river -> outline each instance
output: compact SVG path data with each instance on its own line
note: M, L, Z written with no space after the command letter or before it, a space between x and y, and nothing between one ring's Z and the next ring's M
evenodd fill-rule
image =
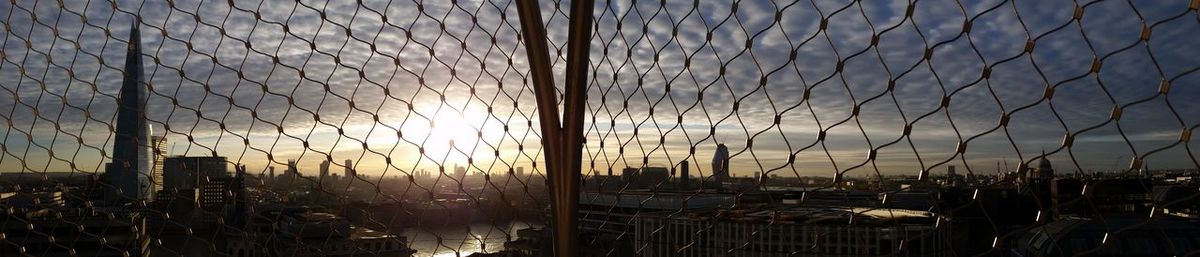
M417 251L413 256L417 257L464 257L477 252L491 253L500 251L504 249L504 243L512 239L517 239L517 230L533 227L544 227L540 221L512 221L495 223L481 222L472 223L468 226L460 226L425 228L411 228L405 229L398 233L408 238L409 247ZM439 235L441 239L440 244L438 239Z

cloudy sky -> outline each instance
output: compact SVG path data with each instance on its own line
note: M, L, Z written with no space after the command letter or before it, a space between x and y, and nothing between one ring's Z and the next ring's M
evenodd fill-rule
M939 172L951 164L978 174L995 174L998 165L1013 168L1047 152L1059 171L1127 169L1136 155L1152 168L1197 168L1195 156L1179 138L1200 123L1200 75L1195 72L1200 66L1200 16L1183 1L920 1L914 4L900 1L668 1L598 1L595 11L596 30L592 36L584 172L600 174L630 166L664 166L690 160L694 174L705 172L718 142L730 146L735 175L744 176L759 172L788 176L917 174L922 168ZM360 173L402 175L412 171L467 166L474 172L506 172L511 166L537 171L533 163L542 161L537 113L515 2L507 1L436 1L430 4L401 1L264 1L176 1L172 4L129 1L22 1L0 3L3 43L0 67L0 119L4 119L0 172L99 171L110 154L115 105L131 24L140 23L144 65L150 90L148 116L157 135L166 135L170 155L223 155L256 171L297 158L305 173L316 174L316 164L325 159L354 160ZM559 87L563 79L569 3L542 2Z

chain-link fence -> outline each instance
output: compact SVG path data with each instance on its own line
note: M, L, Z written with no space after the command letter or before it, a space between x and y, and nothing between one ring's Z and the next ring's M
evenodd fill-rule
M1200 1L631 1L47 1L1 2L0 115L6 123L0 147L0 256L925 256L1183 256L1200 254L1200 168L1189 137L1200 126L1199 83Z

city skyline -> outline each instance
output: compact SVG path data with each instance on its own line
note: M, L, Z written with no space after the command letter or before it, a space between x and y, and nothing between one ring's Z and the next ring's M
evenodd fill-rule
M650 19L651 4L599 7L591 61L599 70L589 89L584 159L613 167L664 166L688 159L697 175L710 173L705 163L719 142L730 146L732 173L740 177L763 171L788 176L874 175L918 174L922 167L937 171L950 164L976 173L991 174L999 161L1016 168L1018 161L1030 162L1045 149L1063 172L1130 169L1134 157L1178 142L1184 130L1190 131L1200 106L1183 100L1200 95L1193 87L1174 86L1167 97L1156 95L1162 83L1137 74L1160 74L1174 85L1192 84L1198 77L1188 70L1197 49L1185 46L1195 35L1186 33L1194 24L1168 22L1157 25L1146 41L1153 54L1139 49L1142 26L1124 19L1128 6L1105 2L1089 5L1080 20L1091 47L1054 26L1072 20L1073 5L1019 2L1005 7L1040 14L1018 20L1003 12L987 12L990 3L971 3L965 13L942 5L915 5L913 21L953 26L910 27L904 4L864 5L860 15L833 15L823 33L817 30L829 6L774 5L770 3L744 3L731 17L729 7L702 2L692 14ZM295 158L303 170L313 171L323 159L353 159L364 173L395 175L471 163L470 171L504 171L520 165L541 172L540 139L531 88L522 82L526 65L516 29L492 14L515 12L512 8L478 4L480 21L449 14L445 28L402 9L386 8L388 24L377 14L348 17L342 5L327 6L326 16L300 5L290 21L280 9L261 9L262 19L288 25L288 29L241 15L218 15L229 6L182 1L175 8L197 8L201 22L162 15L171 7L158 3L139 4L141 24L154 33L143 33L149 94L147 119L172 144L167 151L174 155L221 155L248 166L253 175L266 169L268 153L278 167ZM103 151L113 146L105 124L115 112L115 89L121 61L132 16L118 11L103 22L61 19L53 36L37 23L6 22L14 35L28 34L32 48L17 40L5 41L6 60L0 69L7 94L0 94L0 109L12 110L2 116L14 126L4 129L7 150L0 171L72 171L102 171ZM1152 168L1181 169L1197 167L1182 145L1174 145L1141 161ZM1163 20L1183 3L1138 3L1145 21ZM960 141L988 131L1016 107L1038 103L1011 116L1003 130L987 133L967 144L963 155L955 154ZM1105 122L1114 108L1148 97L1154 101L1128 106L1119 122ZM647 32L628 25L616 31L616 16L647 21ZM1100 127L1072 138L1071 154L1060 148L1065 136L1096 125ZM888 55L865 54L843 61L849 50L878 49ZM864 16L877 28L897 27L873 40ZM773 9L784 15L778 20L745 14ZM883 98L863 104L864 99L886 92L897 95L896 103ZM967 40L959 38L964 17L973 17ZM425 12L461 13L433 2ZM1047 85L1054 85L1053 109L1042 98ZM226 17L220 30L204 22L206 17ZM672 3L664 10L693 10L690 4ZM725 18L737 19L742 26L715 26ZM889 79L915 66L894 82L895 91L886 91ZM47 6L38 19L63 15ZM368 41L358 36L361 31L389 39ZM1023 54L1029 36L1038 38L1030 54ZM550 40L565 38L565 30L550 29ZM372 31L412 20L404 29ZM347 29L319 26L328 22L351 25ZM755 41L745 52L734 51L748 39ZM923 59L924 44L934 48L928 62ZM940 109L942 95L952 95L948 108ZM99 5L84 12L114 12ZM10 20L33 20L17 12ZM996 64L998 60L1019 55L1015 61ZM603 166L584 174L604 174ZM898 138L897 144L871 151ZM621 36L644 31L634 39ZM989 76L981 81L985 62ZM993 93L1006 110L1000 112ZM67 2L66 10L81 7Z
M0 5L0 199L0 256L45 256L415 257L808 256L1180 256L1200 254L1200 165L1191 136L1200 125L1200 52L1200 0L1170 2L991 0L854 1L613 1L491 0L397 2L385 0L334 1L84 0L14 0Z

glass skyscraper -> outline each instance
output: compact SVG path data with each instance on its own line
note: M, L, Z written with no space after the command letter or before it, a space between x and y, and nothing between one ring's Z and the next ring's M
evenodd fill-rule
M151 169L153 165L152 147L149 128L145 115L146 94L144 82L144 73L141 58L139 26L135 23L131 29L124 71L123 82L119 93L118 106L112 161L106 168L105 177L107 195L110 201L121 203L152 199Z

